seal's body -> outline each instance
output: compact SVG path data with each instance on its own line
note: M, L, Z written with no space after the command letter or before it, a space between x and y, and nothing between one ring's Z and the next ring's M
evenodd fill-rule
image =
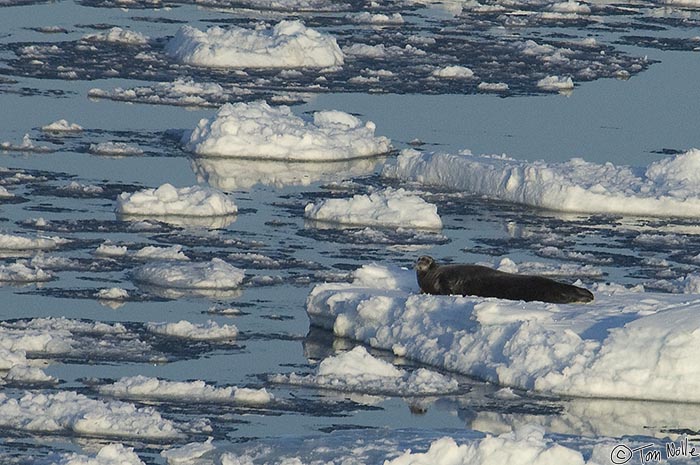
M483 266L458 264L452 265L438 265L432 257L423 256L418 259L415 267L419 286L423 293L441 295L453 295L491 297L513 300L535 301L562 303L591 302L594 298L593 294L588 290L540 276L521 275L503 272Z

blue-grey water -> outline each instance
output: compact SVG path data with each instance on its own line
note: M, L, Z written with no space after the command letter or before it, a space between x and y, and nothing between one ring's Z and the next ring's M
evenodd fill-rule
M234 345L154 341L163 364L122 351L89 357L90 350L55 360L44 370L61 380L55 387L11 385L0 388L4 395L17 396L27 389L78 391L99 399L93 385L139 374L171 380L205 380L211 384L265 387L280 401L263 409L154 403L164 417L180 421L210 420L213 432L192 432L176 444L204 440L211 435L218 446L233 450L240 441L296 435L323 435L338 429L412 428L429 431L445 428L499 432L523 423L539 423L552 433L589 437L636 435L660 436L670 431L696 431L697 406L683 406L683 415L663 404L543 398L527 393L509 402L492 396L500 388L461 377L463 395L426 400L379 398L268 384L266 375L291 371L310 372L319 360L353 344L309 326L304 304L311 287L327 280L344 280L349 272L371 261L409 266L423 252L449 260L498 262L503 256L522 261L558 262L538 255L544 237L554 237L560 247L601 257L599 276L583 276L583 282L610 281L626 285L647 284L683 276L695 268L691 258L700 252L700 237L689 233L694 222L657 219L564 216L447 192L423 192L437 206L446 226L440 235L380 231L383 239L355 234L357 230L322 230L306 225L301 215L307 203L326 196L359 193L384 182L377 174L384 160L347 172L347 166L307 185L270 185L246 179L253 167L218 167L230 174L212 183L230 192L241 210L235 221L219 229L155 223L152 230L135 230L114 215L116 194L169 183L182 187L204 182L170 130L192 129L202 117L212 117L214 109L88 99L88 90L153 86L153 80L118 51L106 50L91 62L74 50L81 36L113 26L126 27L159 39L172 36L180 25L244 24L290 16L339 36L342 44L396 40L396 29L424 36L447 34L472 37L476 44L457 48L453 57L436 47L429 59L483 66L499 60L513 38L551 41L593 36L609 50L581 56L605 69L611 56L633 71L624 79L614 78L615 68L578 83L571 96L543 92L533 85L546 72L533 64L514 71L505 63L494 68L494 80L509 82L512 91L504 96L477 93L473 85L423 83L417 76L423 63L402 59L353 63L325 89L293 108L297 114L322 109L344 110L376 123L378 134L390 137L398 150L417 138L430 150L504 153L516 158L556 162L578 156L590 161L643 166L667 154L698 146L700 60L690 41L676 44L682 50L661 50L629 36L689 38L700 34L696 11L670 10L656 18L653 4L636 5L629 16L602 9L600 22L540 23L502 28L495 17L453 16L438 8L383 1L377 11L402 11L408 24L395 28L377 29L344 23L345 13L273 13L251 9L207 9L185 1L166 8L121 9L93 1L17 4L0 1L0 140L18 144L27 132L37 144L55 147L54 153L0 152L0 166L44 176L39 180L5 186L22 200L0 204L0 228L6 233L55 235L75 240L72 245L46 254L80 260L82 267L55 270L59 279L39 285L0 286L0 320L54 317L128 323L139 338L145 321L233 322L242 333ZM129 276L137 261L96 259L94 249L106 239L136 250L143 246L181 244L188 255L205 260L217 255L255 275L275 277L271 286L247 282L239 296L173 295L138 287ZM7 429L0 432L0 455L6 463L34 463L53 451L91 452L99 439ZM380 88L348 85L348 78L370 66L396 68L398 77ZM90 143L125 141L143 148L145 156L114 158L89 154ZM54 44L77 55L55 53L36 69L18 59L20 46ZM139 297L115 309L101 304L92 294L104 287L123 287ZM634 242L637 232L646 228L682 235L683 246ZM158 80L173 80L186 71L199 80L235 82L234 77L194 70L176 70L163 65L157 71ZM90 197L57 195L57 188L72 181L102 186L109 195ZM148 463L164 463L159 450L171 446L121 438ZM62 118L84 127L83 133L60 136L43 134L38 128ZM257 253L275 259L277 267L256 266L231 253ZM246 82L264 97L284 88L284 81ZM621 422L627 411L644 411L650 423ZM78 79L59 79L60 68L77 65ZM211 308L240 308L235 318L211 314ZM96 71L101 58L117 72L111 77ZM35 28L60 25L67 33L45 33ZM356 180L340 193L331 181ZM148 51L162 54L162 43L153 43ZM662 267L650 265L652 259L668 260ZM312 85L301 77L294 88ZM43 218L47 225L36 227L36 218ZM391 361L392 354L374 353Z

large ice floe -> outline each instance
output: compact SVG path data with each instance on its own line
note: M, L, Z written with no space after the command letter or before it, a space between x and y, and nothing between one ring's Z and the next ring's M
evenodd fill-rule
M130 216L164 217L169 216L192 217L209 217L233 215L237 214L237 206L229 196L215 189L201 186L196 186L177 188L167 183L155 189L145 189L133 193L123 192L117 198L116 210L119 215Z
M308 204L305 208L304 216L308 219L325 222L353 225L362 225L432 229L439 229L443 226L435 205L427 202L420 197L401 189L388 188L367 195L359 194L347 199L330 199Z
M239 287L244 277L244 271L229 264L221 259L214 258L209 262L179 263L163 262L149 263L137 268L133 272L133 279L138 282L160 287L180 289L235 289Z
M457 154L435 153L421 153L410 149L402 152L396 162L383 168L383 176L467 193L559 211L589 213L602 213L655 216L698 217L700 212L700 150L695 149L656 161L644 168L617 166L611 163L597 164L577 158L562 163L532 162L501 156L474 155L466 150Z
M186 148L198 155L210 157L237 157L297 161L329 161L368 157L383 154L390 150L390 140L384 137L375 137L375 124L370 121L363 124L357 117L340 111L321 111L314 114L313 121L308 121L293 114L288 106L272 107L265 102L227 104L221 107L213 120L202 119L194 130L182 138Z
M299 21L282 21L271 28L263 28L249 29L237 27L223 28L216 26L204 31L188 26L182 26L166 46L166 52L179 61L193 66L248 68L300 68L304 67L323 68L344 65L344 56L335 39L331 36L306 27Z
M303 375L295 373L274 375L270 377L271 382L315 387L372 394L399 395L441 395L454 393L460 388L457 381L434 371L422 368L409 372L373 356L363 346L358 346L350 351L324 359L318 366L315 374Z
M307 301L307 311L312 324L332 330L336 335L358 340L434 366L506 385L546 392L585 397L604 397L699 402L700 371L694 362L700 343L696 336L700 329L697 313L700 309L700 296L693 294L677 295L633 292L601 286L594 303L563 305L456 296L439 296L419 294L414 271L368 264L357 270L352 283L321 284L313 289Z

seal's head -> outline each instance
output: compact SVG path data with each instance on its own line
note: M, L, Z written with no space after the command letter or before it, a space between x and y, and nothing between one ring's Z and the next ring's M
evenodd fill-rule
M417 261L415 265L415 270L419 273L424 273L437 266L437 264L433 258L429 256L421 256Z

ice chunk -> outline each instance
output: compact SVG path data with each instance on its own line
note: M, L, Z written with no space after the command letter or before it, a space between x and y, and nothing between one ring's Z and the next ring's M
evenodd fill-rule
M295 116L287 106L271 107L265 102L227 104L221 107L214 119L202 119L186 141L186 148L199 155L217 157L236 157L304 161L327 161L367 157L389 152L390 142L386 137L374 137L375 125L371 122L362 123L358 118L340 111L325 111L316 113L312 122Z
M176 188L170 184L166 183L155 189L146 189L132 193L125 192L118 195L116 210L118 214L140 216L156 216L207 217L233 215L237 213L237 206L229 196L215 189L199 186Z
M166 51L181 62L195 66L247 68L299 68L303 67L322 68L344 65L344 57L335 39L331 36L306 27L299 21L282 21L270 29L260 28L253 30L237 27L226 29L216 26L204 32L190 26L182 26L166 46Z
M238 328L234 325L220 325L214 321L210 320L203 324L196 324L183 320L176 323L154 322L146 324L146 329L151 332L184 339L203 340L227 340L234 339L238 334Z
M235 267L218 258L214 258L209 262L183 263L173 263L163 262L144 265L134 270L133 277L135 281L167 288L186 289L234 289L239 287L244 277L244 271Z
M313 204L308 204L305 208L304 216L309 219L320 221L356 225L373 225L391 227L406 227L430 229L439 229L443 226L436 206L425 201L421 198L402 189L387 189L366 195L356 195L349 199L329 199Z

